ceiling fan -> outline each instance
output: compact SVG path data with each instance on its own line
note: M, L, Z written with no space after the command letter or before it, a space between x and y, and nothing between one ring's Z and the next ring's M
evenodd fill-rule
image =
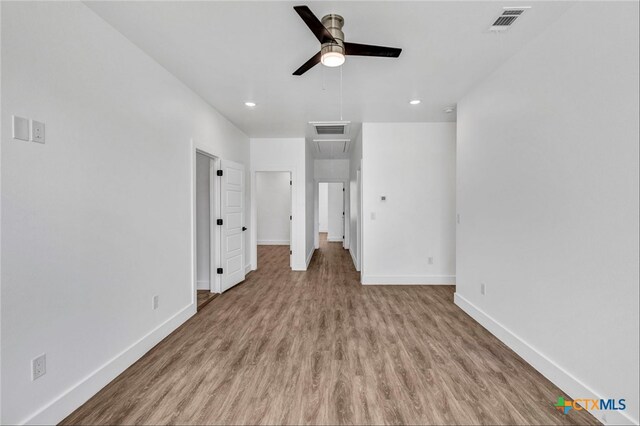
M345 60L345 55L360 56L389 57L398 58L403 49L346 42L345 43L342 28L344 24L344 20L342 16L335 14L330 14L323 17L321 22L307 6L295 6L294 9L303 20L321 44L321 50L294 72L293 75L301 75L317 64L321 63L326 66L335 67L342 65Z

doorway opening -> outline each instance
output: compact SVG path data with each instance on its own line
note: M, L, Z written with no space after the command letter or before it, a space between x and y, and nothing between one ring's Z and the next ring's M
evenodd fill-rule
M217 295L244 281L247 267L245 263L245 203L245 177L243 165L228 160L224 160L202 151L196 149L195 158L195 219L195 283L194 288L195 292L196 310L200 309L210 302Z
M292 174L288 171L256 171L255 174L257 262L273 262L287 264L292 268L292 231L293 215L292 210L293 206L292 197Z
M344 183L340 182L320 182L318 185L318 239L320 246L324 243L340 243L344 246L345 238L345 196Z

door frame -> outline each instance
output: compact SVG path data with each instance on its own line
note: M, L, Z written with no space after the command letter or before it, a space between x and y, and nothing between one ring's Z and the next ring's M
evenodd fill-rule
M257 270L258 266L257 261L257 207L256 184L256 173L275 172L289 173L291 183L290 188L291 199L290 200L290 212L292 218L290 221L290 251L294 252L295 232L295 225L299 219L295 213L296 191L297 185L296 176L296 172L294 168L282 167L261 167L256 169L252 169L250 174L251 182L250 201L251 199L251 220L250 235L251 247L250 260L251 270ZM290 267L292 271L294 267L294 259L293 254L290 254Z
M356 248L356 269L359 273L361 271L362 247L362 219L361 215L362 205L362 175L361 166L359 166L356 172L356 182L358 197L357 210L355 215L356 217L356 237L357 241Z
M315 187L314 202L314 245L315 249L319 249L319 183L342 183L344 191L343 194L343 209L344 213L343 228L344 235L343 244L343 249L349 249L350 213L350 194L349 179L320 178L316 178L314 183Z
M194 301L197 300L197 233L196 224L197 204L196 181L196 174L197 154L203 155L209 158L209 198L210 202L209 209L209 238L210 244L209 273L210 293L221 293L221 277L215 271L220 264L221 246L221 233L216 223L216 219L220 217L220 179L216 179L216 172L220 167L220 158L217 156L202 149L194 147L193 152L193 230L193 287Z

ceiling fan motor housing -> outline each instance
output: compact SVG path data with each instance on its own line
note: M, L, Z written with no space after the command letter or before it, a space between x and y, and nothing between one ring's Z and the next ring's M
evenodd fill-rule
M335 14L328 14L322 18L321 22L325 26L337 43L330 42L322 43L321 52L323 55L329 52L335 52L345 55L344 42L344 34L342 30L344 24L344 20L342 16Z

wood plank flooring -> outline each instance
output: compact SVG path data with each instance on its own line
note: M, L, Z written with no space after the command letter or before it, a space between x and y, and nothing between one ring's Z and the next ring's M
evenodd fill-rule
M197 311L199 311L216 297L219 295L216 293L212 293L208 290L197 290Z
M62 422L65 424L492 424L599 424L591 415L583 411L563 415L552 406L562 392L452 303L454 286L361 286L349 254L338 245L322 242L307 272L290 271L288 247L259 246L259 270L248 275L246 282L215 298L212 302Z

